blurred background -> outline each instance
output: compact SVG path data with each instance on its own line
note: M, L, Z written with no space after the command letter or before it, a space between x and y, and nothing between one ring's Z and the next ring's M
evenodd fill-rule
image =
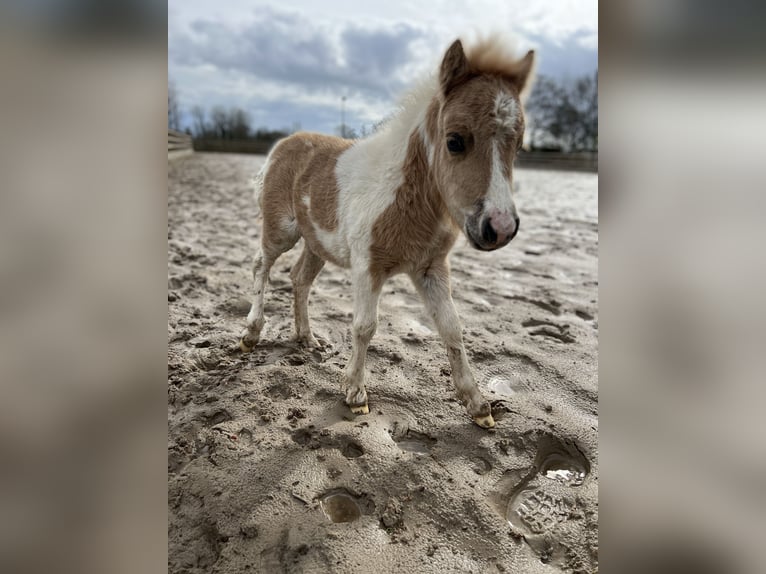
M766 145L766 53L763 2L639 1L600 4L600 276L600 529L600 560L605 572L643 572L752 573L765 571L760 533L766 531L766 433L764 371L766 266L761 247L766 243L766 175L762 156Z
M598 112L597 89L598 51L597 4L592 1L540 3L488 1L466 2L443 0L420 4L411 2L359 3L338 0L320 3L296 0L274 3L228 0L216 3L171 1L168 8L168 127L194 136L195 150L264 153L275 140L295 131L306 130L354 138L371 134L394 110L398 99L413 84L437 69L441 56L455 37L470 40L480 34L501 33L516 39L519 56L531 49L538 51L538 86L529 98L526 148L555 152L596 151L598 146Z
M113 572L162 571L166 566L166 341L165 114L175 101L171 125L195 133L195 108L208 125L217 106L245 111L250 132L313 129L329 133L369 130L389 111L395 93L470 24L513 25L523 47L541 48L540 76L570 82L595 74L595 2L427 4L365 3L365 12L354 3L250 5L240 12L225 2L158 3L39 0L0 5L0 286L0 572ZM601 560L603 572L762 572L765 523L764 337L766 270L763 259L766 113L764 3L751 1L629 0L599 5L599 134L601 190L600 432ZM241 56L257 54L246 32L264 24L274 33L265 71ZM304 60L289 60L296 43L280 41L280 29L300 34ZM314 75L314 85L290 83L295 68ZM368 69L355 64L384 51L390 54ZM550 45L562 64L551 65Z

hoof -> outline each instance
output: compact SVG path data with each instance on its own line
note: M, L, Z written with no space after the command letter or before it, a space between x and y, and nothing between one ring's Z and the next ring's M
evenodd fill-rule
M247 345L243 337L241 340L240 338L239 346L240 350L244 353L248 353L252 351L253 347Z
M350 409L353 414L368 414L369 412L369 408L367 404L363 404L365 405L357 406L350 406Z
M495 426L495 422L491 414L490 415L484 416L474 417L473 419L476 424L481 427L487 429L493 428Z
M292 338L293 342L308 350L316 350L320 351L323 350L323 346L311 335L307 337L294 335Z

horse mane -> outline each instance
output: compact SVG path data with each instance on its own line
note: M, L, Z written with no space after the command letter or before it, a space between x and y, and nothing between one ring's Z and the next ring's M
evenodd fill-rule
M412 128L424 120L426 111L432 100L439 92L438 67L417 82L401 96L394 111L382 124L377 135L384 135L396 141L407 141ZM464 41L465 53L471 67L476 73L497 74L512 76L517 75L521 66L521 58L516 55L512 39L500 33ZM527 86L520 95L521 99L525 98L532 83L531 78L535 72L531 72Z
M377 133L389 135L394 141L407 141L412 128L425 120L426 111L432 100L438 93L439 86L436 74L430 73L416 83L400 97L395 109L383 123Z
M475 42L464 42L466 57L471 67L475 72L483 74L498 74L513 77L518 75L522 66L522 57L517 55L514 41L506 35L496 34L480 37ZM523 101L533 83L534 69L529 74L525 88L520 95Z

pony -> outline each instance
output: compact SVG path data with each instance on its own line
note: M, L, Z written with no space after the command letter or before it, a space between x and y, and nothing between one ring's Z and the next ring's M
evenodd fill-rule
M446 50L437 73L422 81L402 102L397 113L375 134L355 141L301 131L278 141L253 182L263 219L260 251L256 253L253 266L254 298L240 342L241 351L249 353L258 342L264 323L264 293L270 270L278 257L304 238L303 251L290 273L294 295L295 340L310 348L320 348L309 327L308 302L310 286L327 261L350 270L353 288L352 353L343 375L346 403L356 415L370 412L364 380L366 351L377 327L378 304L384 282L394 274L406 273L414 284L445 345L457 394L475 423L486 429L495 426L489 403L479 391L464 348L460 321L452 300L448 255L461 231L475 249L490 251L506 246L518 233L520 220L512 196L512 166L523 140L524 124L522 97L528 92L534 60L533 50L520 59L510 56L496 38L480 42L466 52L459 38Z

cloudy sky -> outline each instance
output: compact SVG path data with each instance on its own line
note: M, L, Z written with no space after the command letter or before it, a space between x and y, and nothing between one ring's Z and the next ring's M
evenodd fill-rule
M538 72L564 78L589 73L597 68L597 0L408 0L363 1L359 0L283 0L275 3L255 0L170 0L168 4L168 74L178 93L185 123L190 123L189 110L197 104L208 110L214 105L239 106L250 114L253 126L277 129L298 127L328 133L335 132L340 123L341 96L346 96L346 124L358 130L382 119L391 111L399 95L416 79L436 69L442 53L456 37L470 38L474 34L501 31L514 34L520 51L535 47L539 56Z

